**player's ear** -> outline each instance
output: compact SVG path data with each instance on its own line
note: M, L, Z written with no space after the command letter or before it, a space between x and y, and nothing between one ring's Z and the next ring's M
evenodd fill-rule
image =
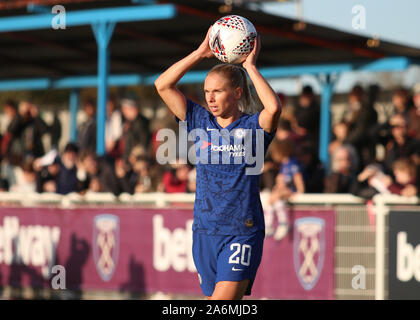
M236 87L238 88L235 88L234 93L235 99L238 100L242 97L243 91L244 90L240 87Z

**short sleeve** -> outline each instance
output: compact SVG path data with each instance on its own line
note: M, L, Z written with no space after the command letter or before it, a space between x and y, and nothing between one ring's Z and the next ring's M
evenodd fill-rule
M291 171L292 175L294 175L302 172L301 171L301 170L298 164L294 163L296 164L292 164L291 167Z
M253 115L252 116L252 122L255 123L255 128L258 129L263 130L264 134L264 145L265 149L267 149L269 145L276 135L277 127L270 133L266 132L260 125L259 123L259 119L261 112L261 111Z
M175 116L175 120L179 123L180 122L186 122L187 126L187 131L188 133L192 130L196 128L201 128L200 124L203 119L205 119L205 113L206 115L207 111L205 108L198 104L186 98L187 104L186 117L184 121L180 120L179 118Z

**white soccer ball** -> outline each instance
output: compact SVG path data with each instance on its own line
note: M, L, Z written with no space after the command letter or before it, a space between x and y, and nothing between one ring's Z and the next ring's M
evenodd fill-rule
M253 49L257 35L254 25L246 18L236 15L230 15L221 18L214 23L210 31L209 38L209 45L215 57L222 61L222 62L236 64L242 63Z

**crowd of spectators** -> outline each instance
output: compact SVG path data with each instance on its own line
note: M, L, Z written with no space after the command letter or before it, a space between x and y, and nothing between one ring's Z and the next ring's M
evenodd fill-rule
M105 155L99 157L96 153L96 100L86 99L81 105L86 118L78 125L76 141L70 142L59 152L58 143L61 133L61 125L56 113L52 122L49 126L41 117L38 111L38 107L29 101L22 101L18 104L10 100L4 104L3 111L7 119L7 127L1 139L1 168L0 191L27 192L51 192L65 195L74 192L82 194L89 192L109 192L115 195L157 191L164 192L195 192L195 174L188 164L174 164L167 167L157 164L155 157L156 145L156 135L151 132L150 121L141 114L137 95L129 93L118 101L112 96L107 103L107 117L105 133ZM45 152L42 140L46 134L51 137L51 149Z
M319 100L309 85L304 87L291 112L284 113L279 122L275 137L268 151L260 181L260 188L271 192L270 203L287 200L292 195L302 193L351 193L368 199L378 193L392 193L408 196L419 195L420 131L420 83L411 91L399 87L392 96L392 110L385 115L386 121L378 123L378 113L374 107L379 91L379 87L371 86L366 90L357 84L350 93L345 111L331 127L332 140L328 148L331 163L327 168L318 160L320 109ZM96 100L87 98L81 105L86 119L77 126L77 140L67 143L63 151L58 148L61 132L61 125L56 112L50 125L41 118L37 105L29 101L21 101L17 104L10 99L3 106L3 113L7 120L7 127L1 137L1 168L0 191L69 193L108 192L118 195L122 193L161 192L195 192L195 167L182 161L162 166L156 162L156 134L159 126L152 127L150 120L142 114L138 97L130 93L117 100L111 96L107 104L107 119L105 129L105 156L96 155ZM50 136L51 150L45 150L42 142L45 135ZM286 105L286 96L279 94L282 103ZM384 155L380 156L378 146L385 150Z
M299 105L279 122L276 138L272 144L263 175L263 181L271 191L270 203L287 200L291 195L301 193L349 193L368 199L379 193L386 194L397 194L405 196L420 196L420 84L417 84L411 92L403 88L396 89L392 96L392 108L385 116L385 121L378 123L378 112L374 107L379 91L378 86L370 86L367 91L357 84L349 94L347 105L341 117L332 126L332 140L328 148L330 163L327 169L318 159L318 138L315 125L319 123L320 108L310 88L305 87L299 99ZM385 150L381 154L378 150Z

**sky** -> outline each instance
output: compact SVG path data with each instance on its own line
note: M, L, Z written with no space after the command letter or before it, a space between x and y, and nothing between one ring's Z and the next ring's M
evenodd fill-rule
M368 36L378 35L382 39L409 45L420 48L420 0L301 0L303 11L303 17L305 21L336 28L345 31ZM277 14L294 18L296 17L296 6L294 2L288 3L268 3L264 5L264 9L272 14ZM352 23L357 13L352 13L352 9L359 5L364 7L366 20L365 29L353 29Z
M370 37L376 36L380 39L414 47L420 48L420 0L301 0L302 6L302 17L305 22L321 25L352 33ZM335 88L335 92L348 92L355 83L367 84L375 82L384 87L391 86L397 83L409 88L420 81L420 67L415 66L403 72L395 72L379 78L377 73L358 72L342 74ZM319 92L320 88L317 81L311 76L307 76L294 80L277 80L269 82L274 88L287 94L296 94L304 84L311 84L315 91ZM297 15L297 7L294 2L284 3L274 3L265 3L262 8L269 13L296 19ZM365 22L362 26L356 16L360 13L360 5L363 9L365 14ZM354 22L359 22L359 28L354 28ZM356 11L352 13L354 7Z

